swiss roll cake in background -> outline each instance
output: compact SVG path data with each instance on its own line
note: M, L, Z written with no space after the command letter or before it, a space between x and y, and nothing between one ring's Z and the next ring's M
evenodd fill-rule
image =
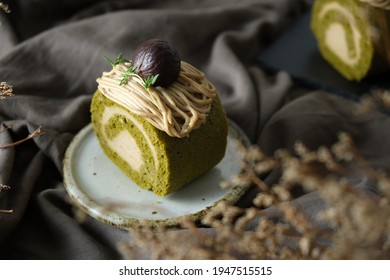
M311 19L311 28L317 41L320 52L324 59L330 63L334 68L348 80L359 81L370 75L379 73L389 69L390 59L390 0L315 0L313 5Z

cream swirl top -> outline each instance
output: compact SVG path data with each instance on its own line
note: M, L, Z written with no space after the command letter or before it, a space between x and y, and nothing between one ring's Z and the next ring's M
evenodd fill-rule
M131 76L126 84L119 85L123 77L122 75L131 65L128 63L116 65L110 72L104 72L101 78L97 79L98 87L99 91L106 97L118 104L124 107L133 113L143 117L154 126L159 129L166 132L169 136L182 138L189 135L191 131L201 126L205 122L211 108L211 104L216 96L216 89L208 80L202 72L182 60L180 72L178 79L167 88L150 86L147 90L145 87L142 78L136 75Z
M359 0L362 2L370 4L372 6L388 10L390 10L390 0Z

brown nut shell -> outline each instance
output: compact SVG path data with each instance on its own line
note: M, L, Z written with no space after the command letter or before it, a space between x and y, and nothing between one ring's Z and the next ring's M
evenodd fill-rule
M158 86L167 87L177 80L180 70L181 59L178 53L171 43L160 39L150 39L139 45L135 51L132 59L133 65L135 68L135 73L145 79L151 76L159 75L153 86Z

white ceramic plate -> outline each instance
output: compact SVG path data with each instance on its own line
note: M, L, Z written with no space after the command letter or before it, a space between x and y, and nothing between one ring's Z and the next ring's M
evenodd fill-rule
M100 147L90 124L80 131L72 141L67 150L64 162L64 183L67 191L74 203L89 215L103 222L123 228L127 228L136 223L149 223L153 225L162 224L168 226L176 226L179 222L179 217L186 215L195 220L202 216L219 201L223 199L233 203L243 194L244 188L228 189L220 189L220 182L229 180L241 171L243 157L241 149L237 149L237 145L242 142L247 146L249 142L245 136L232 122L229 127L227 151L222 161L210 171L176 192L165 197L156 196L153 192L142 189L122 173L106 156Z

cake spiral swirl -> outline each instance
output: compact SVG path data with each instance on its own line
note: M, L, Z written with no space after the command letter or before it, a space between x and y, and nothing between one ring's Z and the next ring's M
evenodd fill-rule
M374 27L370 22L364 8L365 4L355 0L318 0L314 3L311 21L311 27L316 38L320 52L325 59L340 73L347 79L358 81L367 76L372 66L372 62L374 54L373 33ZM375 8L366 5L371 9Z
M388 10L390 10L390 0L358 0L361 2L366 3L374 7L380 8Z

